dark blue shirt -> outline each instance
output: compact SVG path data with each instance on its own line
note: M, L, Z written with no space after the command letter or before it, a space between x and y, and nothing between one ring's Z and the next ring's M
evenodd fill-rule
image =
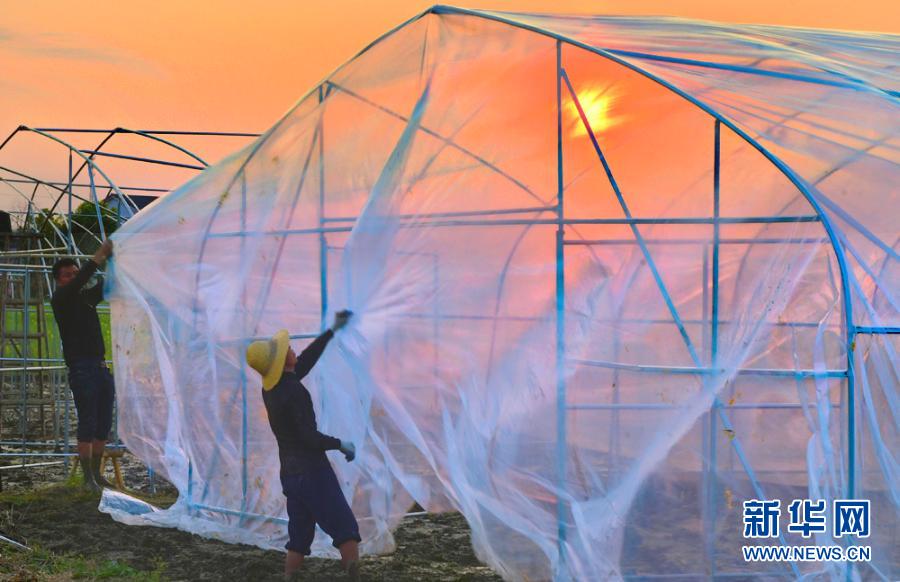
M269 391L263 390L262 394L271 427L277 441L282 475L302 474L312 468L329 465L324 451L340 449L340 440L319 432L311 396L300 380L308 374L319 359L333 335L332 330L327 330L313 341L299 356L293 372L284 372L278 383Z
M84 289L85 285L98 268L97 264L89 260L83 264L75 278L66 285L56 289L51 299L51 303L62 341L65 361L70 366L77 361L86 359L103 360L106 355L101 327L96 307L103 299L103 283L102 279L92 287Z

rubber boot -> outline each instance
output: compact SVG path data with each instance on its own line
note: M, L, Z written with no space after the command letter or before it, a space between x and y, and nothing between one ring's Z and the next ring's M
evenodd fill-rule
M104 478L101 472L101 468L103 461L102 455L99 457L92 457L91 462L91 470L94 481L98 486L100 488L115 488L115 486Z
M83 475L83 488L91 492L97 493L101 491L101 487L96 482L94 477L92 457L90 456L79 456L79 462L81 466Z

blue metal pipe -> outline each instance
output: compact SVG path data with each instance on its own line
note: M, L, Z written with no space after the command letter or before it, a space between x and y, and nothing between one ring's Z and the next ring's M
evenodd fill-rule
M587 404L571 404L566 407L570 410L671 410L683 408L679 404L656 403L589 403ZM772 403L759 403L757 404L747 403L736 404L730 405L722 405L721 408L726 409L743 409L747 410L768 409L801 409L807 407L802 404ZM840 404L831 404L829 408L836 409L841 409Z
M567 489L567 443L566 424L567 418L565 368L565 295L564 214L564 168L562 130L562 78L565 73L562 67L562 44L557 40L556 45L557 173L557 215L558 221L556 237L556 277L555 281L556 307L556 367L557 389L557 434L556 453L558 486L557 503L557 519L559 564L553 578L567 578L568 571L566 545L567 536L566 505L563 496Z
M548 201L543 199L524 183L504 171L486 159L470 150L454 142L453 140L423 126L418 129L428 135L444 142L454 149L473 159L485 167L501 176L542 204L547 205ZM338 85L328 79L325 83L329 88L333 88L343 93L391 116L406 123L410 122L408 117L393 111L362 96L345 87Z
M762 368L741 368L734 370L713 367L661 366L634 364L583 359L569 359L574 363L588 366L637 372L669 374L692 374L708 376L714 376L726 374L732 372L738 375L753 375L775 377L798 378L846 378L848 370L827 370L805 369L798 370Z
M546 212L556 212L558 209L556 205L551 206L544 206L517 208L489 210L444 212L413 214L398 214L394 216L399 219L413 219L418 220L436 218L463 217L468 216L486 216L525 213ZM342 217L332 217L324 218L323 222L354 222L359 218L354 216L344 216Z
M759 152L767 159L798 188L819 217L822 222L829 239L840 269L844 307L844 317L847 328L846 347L848 366L847 386L848 400L853 401L855 397L852 354L855 343L855 332L849 270L844 251L832 222L813 193L813 189L779 158L715 109L667 81L635 64L607 51L539 27L526 24L495 14L468 9L443 6L435 6L430 10L437 14L457 14L468 15L498 22L529 31L561 41L606 58L647 78L681 97L719 121ZM855 489L854 484L855 462L855 417L851 406L848 411L848 462L850 466L847 493L847 498L853 498ZM797 574L796 567L792 567Z
M700 367L701 363L678 313L673 301L665 286L663 280L636 224L630 223L631 229L654 279L660 291L677 328L684 341L692 360ZM561 76L576 107L582 122L585 127L606 174L608 180L612 187L622 210L628 220L633 220L630 210L627 204L602 150L565 69L561 69Z
M489 227L506 226L557 225L561 222L556 219L503 219L499 220L466 221L464 220L418 221L401 224L401 228L459 227L464 226L484 226ZM643 225L666 224L713 224L714 219L707 217L645 218L621 218L586 219L568 219L561 221L565 225ZM219 238L249 236L276 236L350 232L351 226L338 227L309 228L301 229L278 229L261 231L209 233L206 238ZM722 217L718 219L719 224L769 224L817 222L821 219L817 216L804 216L760 217Z
M322 110L319 117L318 126L318 158L319 195L318 206L318 225L321 230L327 220L325 214L325 179L324 156L324 109L322 104L325 98L322 84L318 88L318 96L319 106ZM328 307L327 240L324 232L319 232L320 298L320 331L324 331L327 325L326 320Z
M272 522L287 526L288 521L287 519L269 516L253 513L196 503L192 503L188 502L188 510L199 510L220 513L240 517L243 519L248 518L256 519L265 522Z
M719 238L719 245L729 244L742 245L769 244L821 244L829 242L827 238L819 237L795 238L786 238ZM629 245L637 244L634 239L581 239L579 240L566 240L564 244L573 246ZM647 245L656 244L668 246L683 245L700 246L710 244L709 239L645 239Z
M242 400L241 415L241 509L243 512L246 508L248 485L248 418L247 380L246 362L243 354L244 350L243 345L239 355L240 362L241 400ZM247 193L246 174L242 174L241 183L241 210L240 217L241 231L246 230L247 212ZM242 286L241 301L243 307L241 316L242 326L242 334L247 334L247 308L246 285ZM242 237L240 241L241 245L240 256L242 273L246 272L246 255L245 248L247 239Z
M900 327L886 326L861 326L856 328L857 334L900 334Z
M771 77L802 82L856 90L873 90L887 95L896 98L895 92L884 90L845 76L844 78L850 79L854 82L845 82L802 75L756 68L738 65L712 62L632 51L615 49L603 49L618 56L637 58L644 60L657 61L699 67L723 70L748 74Z

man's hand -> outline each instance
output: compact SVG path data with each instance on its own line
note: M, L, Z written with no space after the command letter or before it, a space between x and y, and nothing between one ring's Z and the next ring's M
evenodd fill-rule
M333 325L331 329L335 332L342 328L346 325L353 314L351 310L343 310L337 313L336 313Z
M113 251L113 244L110 239L106 239L101 245L94 255L93 260L98 266L102 266L105 262L107 258L111 256Z
M347 462L352 462L355 458L356 451L355 446L352 442L348 441L341 440L340 452L343 453Z

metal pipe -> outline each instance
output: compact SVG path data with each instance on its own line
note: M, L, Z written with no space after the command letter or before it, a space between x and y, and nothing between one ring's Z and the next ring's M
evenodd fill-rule
M568 405L568 409L573 410L655 410L679 409L683 407L679 404L659 403L598 403L594 404L572 404ZM743 404L722 405L722 409L748 409L752 410L761 409L801 409L807 406L800 404L778 403L760 403L756 404L748 403L741 403ZM830 404L830 408L835 409L841 409L840 404Z
M28 362L31 350L30 331L30 288L31 286L30 271L26 270L24 275L23 304L23 323L22 360L22 367L25 371L29 367ZM22 439L23 441L27 440L27 400L27 384L28 374L22 372L21 379L22 415L21 421Z
M442 135L424 126L420 126L420 131L443 142L454 149L471 158L510 182L534 199L543 204L549 204L544 200L525 184L486 159L472 151L456 143L452 139ZM406 123L410 122L409 118L390 109L374 102L342 86L336 84L329 80L324 81L329 88L333 88L372 107Z
M94 150L78 150L84 154L88 154L92 156L98 156L109 157L160 165L184 168L203 171L206 167L196 165L142 157L111 153Z
M824 244L829 242L826 237L793 239L785 238L743 238L719 239L719 244L746 244L750 245L757 244ZM634 239L586 239L582 240L566 240L565 245L580 246L607 245L630 245L637 244ZM710 243L710 239L644 239L645 244L678 245L705 245Z
M32 256L37 252L45 252L49 251L66 250L66 247L53 247L49 248L43 248L38 251L33 250L13 251L0 251L0 257L14 257L23 256L27 257ZM57 255L49 255L52 256L59 256Z
M318 88L318 99L320 111L317 127L318 131L318 168L319 186L317 211L319 229L323 228L325 223L332 219L325 216L325 179L324 156L324 108L323 104L325 97L322 84ZM326 316L328 305L327 241L325 233L321 232L319 236L320 297L320 331L324 332L326 325Z
M844 76L844 77L854 82L851 83L836 81L830 79L750 67L728 63L719 63L665 55L661 55L618 49L604 49L605 51L618 56L636 58L643 60L651 60L690 66L717 69L748 74L773 77L795 81L859 90L863 87L870 87L889 94L896 93L874 87L863 81Z
M96 213L96 216L101 235L101 239L106 240L106 233L100 209L101 205L96 193L93 171L93 166L88 164L88 171L90 186L91 197L93 202Z
M0 442L0 446L5 446L9 447L11 446L27 448L34 447L59 447L62 443L58 441L26 441L24 442L20 440L5 440Z
M441 218L471 216L487 216L522 213L547 212L556 212L557 206L541 206L539 207L530 207L490 210L482 210L412 214L398 214L395 218L404 219ZM358 217L347 216L343 217L338 217L324 218L322 222L355 222Z
M4 178L3 182L20 183L33 183L50 186L63 186L68 185L64 182L45 181L34 178L29 180L23 179ZM160 188L127 186L119 186L120 190L142 191L149 192L166 193L170 191L170 189ZM89 188L91 184L85 183L74 183L70 185L74 188Z
M68 152L68 184L65 191L59 195L62 196L66 191L69 195L67 198L67 221L66 225L69 238L68 243L68 248L70 252L75 252L75 248L74 239L72 231L72 215L73 211L72 206L72 197L71 184L74 180L73 173L73 159L72 154L73 150L70 148ZM53 211L51 208L51 215Z
M852 402L855 398L853 366L853 348L855 344L855 332L850 284L850 273L843 247L838 234L818 197L813 195L810 187L785 163L760 143L718 111L664 79L637 65L607 51L539 27L515 21L498 14L468 9L443 6L435 6L429 10L436 14L463 14L497 22L552 38L605 58L651 80L716 119L759 152L768 160L802 193L821 221L827 234L840 269L844 307L844 316L847 326L846 348L848 369L847 384L848 399ZM853 498L855 493L854 473L855 453L855 417L850 406L848 429L848 461L850 465L847 498ZM793 562L791 568L795 576L801 575ZM731 441L735 447L738 441ZM783 536L779 536L783 546Z
M23 457L63 457L76 456L78 453L69 453L65 452L61 453L50 452L44 453L39 452L35 453L23 453L10 452L8 453L0 453L0 458L5 457L16 457L14 458Z
M728 369L712 367L668 366L662 366L624 363L584 359L569 359L574 363L588 366L637 372L671 374L677 374L713 376L731 373L738 375L751 375L796 378L846 378L848 370L827 370L805 369L796 370L764 368L746 368Z
M562 80L565 73L562 67L562 44L557 40L556 45L556 112L557 166L556 275L555 279L556 311L556 394L557 407L556 416L557 431L556 454L557 486L560 491L557 495L557 518L559 565L554 577L567 578L568 567L566 546L567 534L567 510L564 495L567 489L567 443L566 424L567 418L565 368L565 279L564 230L565 226L564 209L564 171L562 117Z
M45 132L70 133L141 133L155 135L175 135L198 136L240 137L258 137L263 134L257 133L232 132L194 131L162 130L124 130L123 128L105 129L81 128L34 128L35 130Z
M24 464L16 464L12 465L0 466L0 471L5 470L18 469L38 467L45 466L53 466L58 465L65 464L64 461L51 461L49 462L34 463ZM19 454L14 456L20 456Z
M558 219L503 219L499 220L470 221L458 220L412 222L401 224L401 228L457 227L468 226L483 226L487 227L506 226L524 226L543 225L556 226L561 223ZM565 225L640 225L663 224L713 224L715 219L708 217L647 218L632 218L568 219L561 222ZM264 231L237 231L208 234L208 238L216 238L250 236L278 236L346 232L350 232L352 227L340 227L311 228L301 229L280 229ZM719 224L754 224L819 222L820 217L811 215L804 216L756 217L723 217L718 219Z
M67 366L48 366L40 367L28 366L24 366L12 368L13 367L4 367L0 368L0 373L17 372L49 371L50 370L65 369ZM27 356L19 359L23 361L27 361Z
M288 520L283 518L248 512L215 506L199 503L188 503L188 508L198 510L219 513L245 518L257 519L266 522L274 522L287 526ZM427 515L427 512L420 512L404 513L404 517L414 517ZM367 519L374 519L373 516L368 518L359 518L360 521Z
M900 334L900 327L886 326L861 326L856 328L856 334Z

